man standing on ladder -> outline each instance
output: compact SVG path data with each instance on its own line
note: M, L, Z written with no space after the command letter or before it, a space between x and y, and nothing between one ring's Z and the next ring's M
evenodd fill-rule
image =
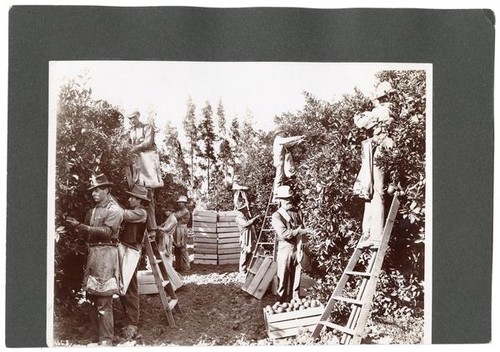
M123 216L124 228L120 235L120 241L127 245L135 248L140 252L142 249L142 243L146 227L147 213L146 209L149 202L148 191L146 187L135 184L131 191L126 191L130 196L128 200L130 209L124 210ZM132 277L125 295L120 297L123 306L128 319L128 324L122 330L124 337L130 339L136 336L138 327L140 310L139 307L139 297L137 275L137 263Z
M304 228L300 212L294 209L291 200L292 194L289 186L278 186L276 197L279 201L280 207L272 216L272 226L276 233L278 244L277 255L276 259L277 263L277 271L278 285L277 292L280 302L289 302L292 298L298 299L299 295L301 272L301 262L303 254L302 243L302 236L312 233L311 229Z
M362 225L362 235L359 246L362 247L379 247L383 231L385 217L384 206L384 194L385 190L384 179L384 173L382 169L378 164L376 160L382 153L382 149L389 149L393 147L393 141L388 135L387 129L393 120L390 114L391 110L391 104L388 97L395 91L391 86L389 82L385 81L378 85L373 102L375 107L372 111L364 112L354 116L355 125L359 128L363 128L367 130L371 137L362 142L362 163L361 168L353 188L354 193L365 200L365 208Z
M276 170L276 172L273 187L273 200L276 199L277 188L282 185L285 177L289 178L295 173L291 153L286 149L303 142L306 136L297 136L285 137L285 132L279 127L275 132L275 138L273 142L273 164Z
M148 197L150 200L147 210L148 215L147 224L148 231L154 231L157 227L155 213L155 209L154 188L163 187L164 183L161 177L160 164L159 157L156 149L155 140L155 127L151 124L147 124L140 121L140 111L135 111L127 116L131 125L129 133L129 143L131 147L130 151L133 155L130 165L125 170L128 184L130 189L136 184L144 186L148 188Z
M259 215L249 219L249 211L247 202L243 200L239 200L236 206L236 214L235 221L239 229L240 233L240 237L239 241L241 249L239 265L239 272L245 274L247 273L252 257L252 244L255 238L255 231L253 225L256 220L261 216Z

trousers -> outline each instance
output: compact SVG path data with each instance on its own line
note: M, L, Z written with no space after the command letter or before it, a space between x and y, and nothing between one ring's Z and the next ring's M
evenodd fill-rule
M137 276L137 267L131 280L129 286L125 295L120 297L122 305L130 323L134 325L138 325L139 321L140 310L139 303L138 283Z
M362 224L362 228L363 236L372 240L380 240L383 234L384 222L384 171L373 161L372 175L373 181L373 194L371 200L365 202L365 206ZM373 156L373 160L380 155L380 147L376 147Z
M277 273L278 283L277 294L281 302L288 302L293 298L298 299L300 286L301 270L300 261L299 263L295 246L283 241L279 241L277 255Z
M103 296L87 295L92 305L92 309L90 313L90 321L93 332L98 334L99 342L105 341L111 343L114 335L113 303L113 296Z

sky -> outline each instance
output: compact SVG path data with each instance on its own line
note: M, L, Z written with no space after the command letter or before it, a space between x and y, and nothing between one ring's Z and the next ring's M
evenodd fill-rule
M285 112L294 112L302 108L304 101L303 92L307 91L318 98L331 101L339 98L344 94L353 92L355 86L368 95L373 93L376 82L375 73L382 69L397 68L414 68L418 65L385 64L319 63L260 62L184 62L122 61L52 61L49 66L51 105L54 108L58 90L62 83L86 73L90 78L89 83L94 99L103 99L119 107L122 112L126 114L138 109L145 120L151 110L156 112L155 124L162 129L168 120L179 129L186 114L187 98L191 97L196 107L197 116L200 117L202 109L209 100L215 115L219 101L222 101L228 122L237 116L241 121L248 113L253 114L254 127L268 131L275 129L273 117Z

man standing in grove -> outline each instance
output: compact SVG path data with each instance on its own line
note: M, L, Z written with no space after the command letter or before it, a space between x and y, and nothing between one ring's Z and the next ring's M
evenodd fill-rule
M243 200L239 200L236 206L236 214L235 221L239 229L240 233L240 237L239 241L241 249L240 257L239 268L240 273L246 274L252 257L252 243L254 239L255 235L255 231L253 225L256 220L261 216L259 215L249 219L249 211L247 203Z
M187 242L188 228L187 226L191 217L190 211L186 207L187 200L187 196L180 196L177 202L179 207L178 211L174 213L178 223L176 229L174 245L175 247L175 260L176 270L180 272L185 272L190 270L189 254L187 248Z
M146 207L150 200L148 197L148 190L143 186L135 184L131 191L126 192L131 195L128 200L130 209L124 210L123 217L125 225L120 237L121 242L136 249L140 252L142 249L142 243L145 233L147 216ZM137 264L135 270L125 295L120 297L126 314L128 319L128 325L123 328L123 335L127 338L133 338L137 333L137 328L139 321L140 310L139 307L139 297L137 275Z
M172 205L167 205L164 212L166 216L166 220L160 225L158 229L161 234L158 243L159 250L164 252L171 264L173 261L173 255L172 246L174 241L174 237L176 229L178 223L177 219L174 214L174 209Z
M276 199L278 199L280 204L280 208L272 214L272 226L276 233L278 242L277 255L277 273L278 283L277 294L281 302L288 302L293 298L298 300L299 294L301 271L301 267L300 263L303 255L302 244L302 236L313 232L311 229L304 228L300 212L295 209L291 201L292 193L289 186L280 186L277 190Z
M84 224L71 217L66 218L67 223L79 232L87 235L89 248L83 283L83 287L92 305L92 311L90 315L91 325L94 333L97 332L99 344L105 346L111 346L114 334L113 305L113 295L119 293L120 283L120 274L118 248L119 229L123 218L123 210L111 199L110 188L114 183L108 181L104 173L96 176L92 176L89 188L96 206L87 212Z

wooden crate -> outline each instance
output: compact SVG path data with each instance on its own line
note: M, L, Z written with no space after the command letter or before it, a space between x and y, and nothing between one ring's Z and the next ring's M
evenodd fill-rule
M151 270L140 270L137 272L138 286L138 293L141 294L156 294L158 293L158 289L155 283L155 280L153 274Z
M269 337L274 339L298 335L299 329L306 329L312 332L319 321L322 314L325 308L322 306L294 311L281 313L269 314L264 308L263 311L267 332Z
M277 270L277 265L272 258L268 257L258 257L248 272L244 285L243 284L242 289L246 292L259 299L263 297L268 288L276 274Z

